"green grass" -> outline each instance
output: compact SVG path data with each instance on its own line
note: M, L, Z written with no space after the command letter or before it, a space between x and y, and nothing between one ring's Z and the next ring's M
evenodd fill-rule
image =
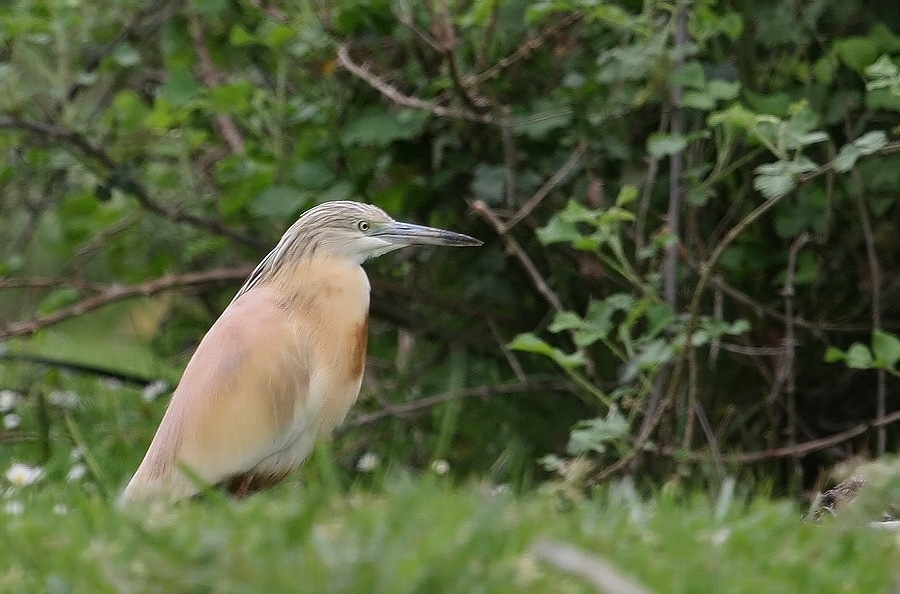
M32 485L13 495L25 505L22 513L2 515L3 556L0 565L0 592L369 592L374 593L439 592L590 592L589 585L537 560L529 550L536 538L554 538L604 557L657 592L895 592L897 541L895 534L835 523L819 525L803 524L794 505L763 500L736 506L717 521L714 506L702 499L682 504L662 499L646 502L618 496L616 489L561 511L553 497L536 493L516 498L508 494L494 495L479 486L454 487L431 477L389 479L380 493L355 488L344 494L294 481L239 503L215 497L170 507L140 507L120 511L103 498L60 483Z
M640 496L626 483L611 483L586 500L569 502L546 486L516 495L483 482L438 475L383 461L374 474L359 473L341 443L320 447L309 464L274 489L238 502L214 496L173 506L117 508L113 500L142 456L166 402L142 403L138 390L54 372L22 370L0 380L2 386L39 387L16 408L23 435L47 435L50 439L0 443L0 592L301 592L394 593L593 592L591 585L536 558L530 550L537 539L557 539L605 559L652 590L660 593L891 592L900 588L897 535L866 527L866 522L849 516L815 525L802 523L798 504L761 497ZM51 406L42 419L35 393L64 387L78 392L81 401L73 410ZM14 461L43 466L44 478L29 486L13 486L3 475ZM82 479L66 479L72 465L86 462L90 470ZM82 462L70 458L76 444L84 448Z

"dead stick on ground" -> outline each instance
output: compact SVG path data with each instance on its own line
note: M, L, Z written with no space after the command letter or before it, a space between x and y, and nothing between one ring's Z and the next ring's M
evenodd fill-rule
M561 570L577 575L594 585L598 591L608 594L650 594L650 590L626 576L608 561L602 558L588 554L583 550L566 544L545 540L539 540L532 546L532 553L538 558Z

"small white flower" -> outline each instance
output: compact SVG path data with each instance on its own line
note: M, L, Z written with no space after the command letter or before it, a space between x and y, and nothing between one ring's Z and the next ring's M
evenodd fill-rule
M0 413L5 413L14 409L21 398L17 392L7 389L0 390Z
M77 481L83 479L87 472L87 469L85 465L80 463L75 463L70 469L66 475L67 481Z
M24 511L24 504L20 501L12 500L5 503L4 510L7 514L12 515L21 515Z
M492 497L496 497L508 494L510 491L509 485L504 483L505 484L499 484L492 487L490 492Z
M713 532L710 536L710 540L714 546L719 546L723 545L729 538L732 531L728 528L723 528Z
M112 391L116 391L122 388L123 384L122 380L115 378L105 378L102 382L104 386L108 389Z
M66 409L73 409L79 404L79 397L77 393L71 390L53 390L47 397L50 403L55 406Z
M151 402L155 400L169 389L169 385L165 380L159 379L147 384L142 391L142 399L146 402Z
M61 504L56 504L53 508L53 513L57 515L65 515L67 514L69 510L68 509L65 505Z
M361 472L370 473L375 471L378 467L380 463L380 457L375 452L366 452L357 460L356 469Z
M79 447L73 447L70 453L69 459L73 462L80 461L83 457L83 453Z
M38 466L33 467L22 463L14 462L5 473L6 479L15 486L27 486L36 482L42 478L43 474L43 469Z
M439 459L432 462L431 467L432 469L437 475L442 476L446 475L450 469L450 463L443 459Z
M9 430L14 429L20 426L21 422L21 418L18 414L14 413L8 413L3 418L3 428Z

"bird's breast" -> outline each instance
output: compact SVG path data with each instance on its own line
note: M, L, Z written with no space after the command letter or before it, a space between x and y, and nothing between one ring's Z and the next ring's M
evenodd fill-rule
M309 368L309 393L297 395L303 402L298 402L296 420L299 425L314 419L317 434L329 433L341 422L357 398L365 366L368 330L367 325L370 286L364 270L356 263L325 261L298 270L292 284L300 289L295 298L289 300L290 318L294 321L299 357Z

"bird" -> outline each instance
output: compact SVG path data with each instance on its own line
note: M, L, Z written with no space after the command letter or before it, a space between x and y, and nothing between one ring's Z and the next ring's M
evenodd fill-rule
M197 346L186 367L142 461L119 497L121 504L150 500L175 501L190 498L215 485L240 498L277 484L306 459L319 438L327 437L344 418L358 397L365 365L370 285L362 264L367 260L409 245L478 246L483 242L460 233L397 221L377 206L352 201L328 201L303 212L249 276Z

